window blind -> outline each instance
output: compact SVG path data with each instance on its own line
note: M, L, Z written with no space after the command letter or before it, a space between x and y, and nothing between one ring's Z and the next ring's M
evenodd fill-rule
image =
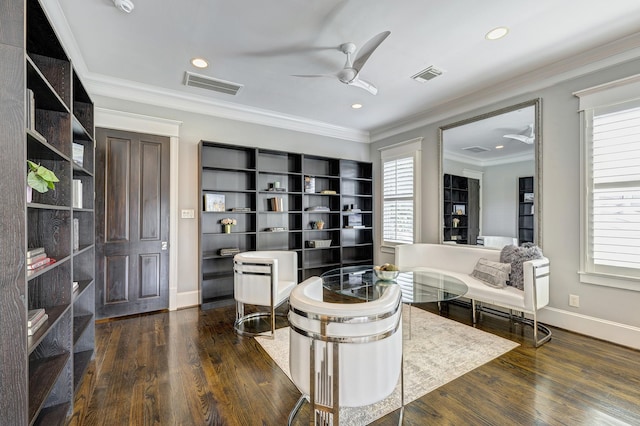
M383 166L383 241L399 243L413 243L414 239L414 157L408 157L392 159L384 161Z
M640 270L640 107L636 101L633 106L621 106L593 109L590 164L591 172L589 243L590 258L597 272L599 267L614 268L623 268L634 271L629 275L637 275Z

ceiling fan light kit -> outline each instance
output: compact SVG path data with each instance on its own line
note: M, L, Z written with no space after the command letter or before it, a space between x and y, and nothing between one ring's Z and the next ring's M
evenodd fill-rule
M133 2L130 0L113 0L114 5L115 7L123 12L127 13L131 13L135 6Z

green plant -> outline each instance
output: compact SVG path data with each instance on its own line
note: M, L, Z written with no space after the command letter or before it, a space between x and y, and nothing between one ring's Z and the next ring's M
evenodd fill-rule
M50 170L43 166L27 160L29 171L27 177L27 185L40 193L44 193L51 189L55 189L55 183L60 181L55 174Z

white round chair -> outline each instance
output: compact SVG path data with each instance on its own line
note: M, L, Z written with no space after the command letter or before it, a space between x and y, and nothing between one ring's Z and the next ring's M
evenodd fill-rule
M276 308L287 300L292 290L297 284L298 265L297 253L292 251L254 251L240 253L234 256L234 296L236 303L236 318L233 329L240 335L250 336L261 335L273 338L275 329ZM262 318L267 318L270 322L270 332L248 327L248 323L259 323ZM268 312L260 311L245 315L245 305L255 305L269 308Z
M389 286L379 299L370 302L344 304L323 302L322 278L312 277L295 287L289 298L290 348L290 372L294 383L303 394L291 412L289 419L290 426L305 399L311 403L311 424L339 424L339 407L357 407L369 405L388 397L394 390L402 376L402 316L401 291L398 285ZM404 389L401 381L401 394Z

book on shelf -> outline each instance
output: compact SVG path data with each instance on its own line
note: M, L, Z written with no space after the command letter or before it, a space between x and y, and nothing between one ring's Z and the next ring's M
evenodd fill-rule
M47 257L47 254L43 252L34 256L28 257L27 257L26 261L27 265L31 265Z
M333 190L323 190L319 193L326 195L336 195L337 193L337 191Z
M83 188L82 190L83 185L81 180L77 179L73 179L72 186L72 207L80 209L83 208Z
M83 144L75 143L76 142L72 143L72 156L73 162L80 166L81 167L83 167L84 153L84 148Z
M348 229L363 229L367 227L363 225L362 225L346 225L345 228Z
M235 207L231 209L231 211L236 212L250 212L251 210L251 208L249 207Z
M73 222L73 251L76 252L79 250L79 219L74 217Z
M44 316L46 312L44 308L40 308L36 309L30 310L28 312L28 317L27 326L30 327L36 323Z
M275 197L269 199L271 211L275 211L279 212L284 211L283 197Z
M205 193L204 196L204 211L213 212L225 212L225 194Z
M34 93L31 89L27 89L26 94L27 99L26 104L26 125L27 129L31 130L35 130L35 102Z
M40 260L32 264L28 265L27 266L27 270L33 271L34 270L45 266L55 262L55 259L48 257L45 258Z
M286 228L288 227L268 227L270 228L265 228L265 231L268 232L280 232L289 230Z
M315 193L315 177L305 176L304 179L304 192L307 193Z
M220 257L221 256L230 256L240 253L240 249L235 247L233 248L223 248L219 250Z
M36 247L38 248L34 248L28 249L26 257L27 257L27 259L43 253L45 253L45 251L44 247Z
M329 212L330 210L330 208L326 206L312 206L314 207L310 207L306 208L306 211L313 212Z
M72 288L72 292L74 292L74 293L78 291L79 287L79 283L78 281L74 281L73 284Z
M30 336L34 335L37 331L37 330L41 328L43 324L45 324L48 318L48 314L45 313L42 317L31 326L28 327L28 336Z

